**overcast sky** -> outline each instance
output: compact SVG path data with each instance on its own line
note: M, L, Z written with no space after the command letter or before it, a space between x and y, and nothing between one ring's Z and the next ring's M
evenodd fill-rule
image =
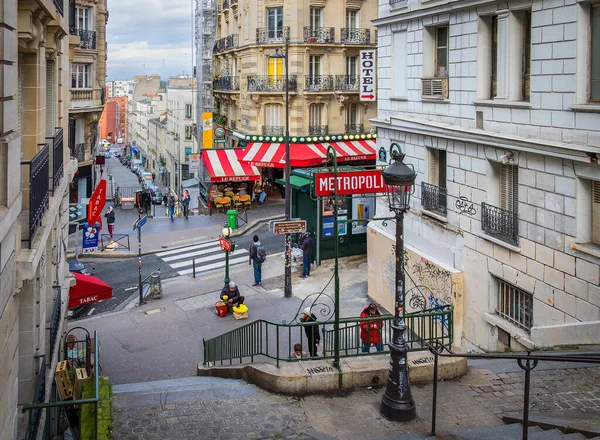
M108 0L109 19L107 26L108 58L108 80L124 80L131 79L136 75L160 74L162 79L183 73L192 73L192 3L195 7L195 0Z

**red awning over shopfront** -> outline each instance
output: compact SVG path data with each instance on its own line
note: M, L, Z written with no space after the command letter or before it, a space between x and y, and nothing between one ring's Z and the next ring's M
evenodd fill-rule
M333 146L337 154L337 158L338 162L346 162L364 160L376 160L376 140L356 140L354 141L344 141L317 143L294 143L290 144L290 153L291 159L289 164L293 167L309 167L322 165L327 162L327 149L329 145ZM281 168L285 168L285 143L259 142L250 142L245 149L241 162L260 167Z
M260 180L260 174L258 170L255 166L240 161L244 154L243 149L213 149L202 151L202 158L210 176L211 182L251 181Z
M73 272L72 274L76 280L76 285L70 288L68 308L71 309L88 304L112 298L112 287L96 277Z

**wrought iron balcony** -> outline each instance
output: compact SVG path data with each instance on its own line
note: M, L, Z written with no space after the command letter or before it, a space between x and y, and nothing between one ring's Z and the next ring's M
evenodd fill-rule
M518 246L519 238L519 232L518 217L517 213L493 206L486 203L482 203L482 215L481 219L482 223L482 230L486 233L492 236L515 246Z
M284 127L282 126L263 126L262 129L262 135L265 136L283 136L284 132Z
M326 125L318 125L316 126L309 126L309 135L327 135L328 133L328 126Z
M261 28L256 28L256 40L257 44L282 44L289 40L290 30L289 26L277 29Z
M359 92L359 77L352 75L353 76L347 75L336 75L335 80L335 90L340 91L355 92Z
M85 146L84 142L79 144L74 144L72 148L70 146L70 149L71 157L78 160L78 162L82 162L85 161Z
M422 182L421 189L421 201L422 205L426 210L436 212L446 216L447 210L447 189L436 186L428 183Z
M214 52L217 53L233 49L238 47L239 38L238 34L232 34L218 40L215 45Z
M39 152L29 162L21 162L22 165L27 165L29 169L29 228L28 235L29 247L31 248L33 238L36 232L42 225L42 219L49 205L49 179L50 175L49 171L50 161L49 145L44 143Z
M54 351L58 337L58 333L62 316L61 315L61 305L62 303L61 290L60 288L56 290L57 294L50 322L50 361L52 361L54 355Z
M74 26L70 26L70 34L72 35L79 36L80 40L80 43L78 47L82 49L93 50L97 50L97 43L96 32L87 30L78 29Z
M51 160L52 176L52 190L58 186L59 186L61 178L62 178L64 173L63 162L63 141L64 137L62 128L57 128L56 132L52 138L46 138L50 145L52 150Z
M363 124L345 124L345 133L348 134L358 134L363 133Z
M308 92L334 91L334 75L322 75L320 76L304 76L304 90Z
M214 91L240 91L239 77L235 76L223 76L213 80L213 87Z
M248 76L247 92L285 92L285 76ZM288 88L290 92L297 92L297 79L296 75L289 75Z
M371 44L371 29L355 28L341 28L341 44Z
M304 43L314 44L335 43L335 29L332 27L321 27L317 28L304 26Z
M91 101L93 98L93 90L91 89L71 89L71 101Z
M64 17L64 0L53 0L54 5L57 11L60 15Z
M36 386L33 403L40 404L45 402L46 392L46 371L47 367L46 362L46 355L40 356L41 360L40 367L38 373ZM25 438L27 440L33 440L37 439L40 428L40 424L42 417L43 408L34 408L36 409L31 409L30 422L27 427Z

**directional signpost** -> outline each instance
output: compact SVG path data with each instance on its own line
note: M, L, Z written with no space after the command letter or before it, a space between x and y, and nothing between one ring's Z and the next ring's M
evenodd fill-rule
M142 267L141 252L141 228L147 223L148 217L146 216L142 217L138 215L138 219L134 222L133 227L134 232L137 228L138 236L138 267L139 301L139 305L143 305L143 296L142 279L142 275L141 271Z
M289 221L273 221L271 225L271 230L274 234L281 235L288 234L305 232L307 227L307 222L304 220L291 220Z

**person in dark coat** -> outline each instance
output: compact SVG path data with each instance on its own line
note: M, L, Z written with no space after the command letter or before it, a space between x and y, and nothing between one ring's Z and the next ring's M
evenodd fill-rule
M228 285L224 287L221 292L220 299L228 305L229 312L233 306L238 306L244 303L245 297L240 294L239 290L234 281L230 281Z
M382 332L383 322L379 321L360 321L360 336L362 343L362 353L369 353L371 344L375 345L377 351L382 351L384 347L383 345ZM375 304L371 302L361 313L359 317L374 318L382 315Z
M305 232L300 236L300 241L299 248L303 250L303 266L301 278L306 278L306 276L310 276L310 271L312 262L313 248L313 240L309 232Z
M147 214L151 212L151 208L152 192L151 190L147 188L142 192L142 196L143 206L145 214Z
M315 315L311 313L310 307L308 307L303 310L303 315L301 319L302 322L307 323L314 322L314 324L304 326L305 333L308 340L308 346L311 357L316 357L318 354L318 347L317 347L320 343L320 332L318 326L317 320Z
M106 217L108 227L108 231L110 235L110 240L113 240L113 236L115 219L115 214L112 206L109 206L106 213L105 214L105 219Z

